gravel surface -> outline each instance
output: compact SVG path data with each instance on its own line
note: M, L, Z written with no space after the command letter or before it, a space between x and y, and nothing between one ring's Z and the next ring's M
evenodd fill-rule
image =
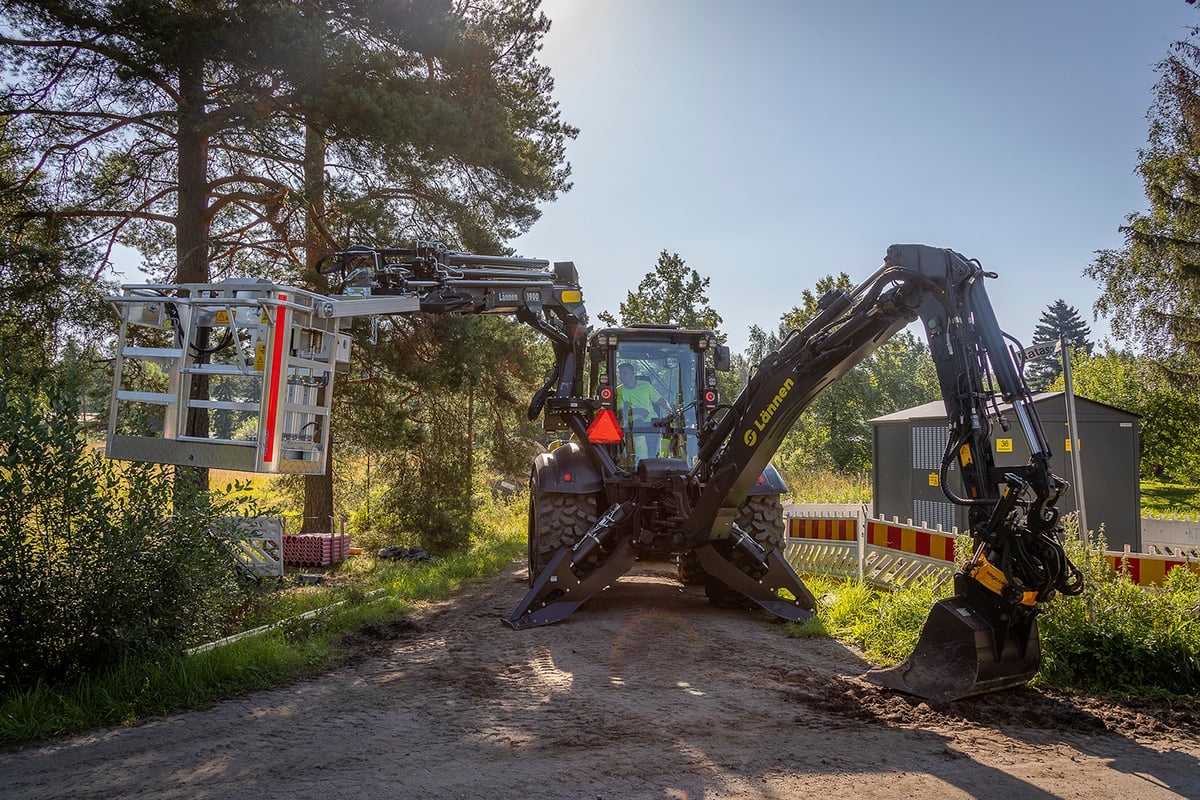
M792 640L766 613L713 609L698 588L680 586L667 565L642 565L561 624L517 632L501 623L525 591L525 569L519 565L448 600L346 638L347 659L326 674L278 689L239 696L215 707L0 755L0 796L7 798L465 798L839 798L1200 798L1200 704L1118 705L1028 689L1013 690L949 704L928 703L874 687L859 679L867 666L854 651L831 640Z

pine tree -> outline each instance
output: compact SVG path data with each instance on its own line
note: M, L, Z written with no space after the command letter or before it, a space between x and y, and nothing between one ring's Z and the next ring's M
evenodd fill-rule
M620 304L620 324L676 324L689 329L713 330L722 341L724 337L718 329L723 320L711 306L706 291L710 282L709 277L701 277L695 269L690 269L678 253L669 253L664 249L660 254L654 270L646 274L635 291L628 292L626 300ZM617 319L606 311L598 315L601 321L614 326L618 324Z
M1043 311L1033 334L1033 344L1058 342L1061 337L1074 351L1090 355L1095 345L1090 339L1091 329L1079 314L1078 310L1061 299L1057 299ZM1027 365L1026 376L1031 388L1037 391L1045 391L1063 371L1060 357L1040 359Z
M1096 305L1097 311L1110 318L1114 335L1127 342L1142 346L1155 355L1159 365L1179 387L1200 385L1200 28L1193 28L1186 40L1176 43L1168 57L1157 66L1160 77L1154 106L1148 111L1149 144L1139 151L1138 172L1143 180L1150 208L1144 213L1131 214L1122 230L1126 242L1120 250L1103 250L1084 273L1099 281L1103 291Z

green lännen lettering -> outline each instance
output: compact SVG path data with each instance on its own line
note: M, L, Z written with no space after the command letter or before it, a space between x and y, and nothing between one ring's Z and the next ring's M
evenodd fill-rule
M786 398L790 390L794 385L794 379L788 378L780 388L766 408L761 411L758 419L754 420L754 426L758 431L763 432L780 407L784 398ZM757 436L750 437L751 431L747 431L747 435L745 437L747 444L751 444L751 438L757 441Z

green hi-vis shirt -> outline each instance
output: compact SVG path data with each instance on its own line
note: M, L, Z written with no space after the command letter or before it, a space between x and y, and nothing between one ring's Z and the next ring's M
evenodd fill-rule
M649 416L654 414L654 402L660 398L659 393L646 381L639 381L634 387L630 388L623 385L617 385L617 406L622 410L628 405L635 411L645 411Z

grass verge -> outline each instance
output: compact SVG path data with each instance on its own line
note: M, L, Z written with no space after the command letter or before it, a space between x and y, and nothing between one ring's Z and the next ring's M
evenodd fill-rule
M329 584L270 593L243 617L240 629L280 622L269 632L192 655L173 654L129 660L102 674L57 684L5 689L0 697L0 746L13 747L106 726L133 725L156 715L206 707L217 701L247 691L276 686L325 667L340 657L338 642L346 634L399 616L415 601L449 596L470 584L497 572L525 553L524 526L508 524L477 541L465 551L434 562L419 564L378 562L373 559L354 559L338 570ZM294 620L295 614L341 604L309 619Z
M1200 691L1200 575L1185 569L1172 570L1164 587L1150 591L1133 583L1128 575L1112 570L1103 559L1103 543L1091 553L1089 578L1083 594L1075 597L1059 597L1047 605L1039 618L1042 649L1041 667L1033 682L1038 686L1124 699L1153 699L1194 698ZM948 586L939 593L929 584L919 584L905 590L885 591L860 582L817 576L804 579L819 602L817 616L803 624L788 623L788 634L799 637L830 637L859 646L867 659L877 666L891 666L907 658L914 648L932 604L950 594ZM1069 538L1068 552L1074 562L1083 565L1082 547Z
M1194 517L1200 512L1200 486L1186 484L1155 481L1143 481L1140 486L1142 514L1176 515Z

